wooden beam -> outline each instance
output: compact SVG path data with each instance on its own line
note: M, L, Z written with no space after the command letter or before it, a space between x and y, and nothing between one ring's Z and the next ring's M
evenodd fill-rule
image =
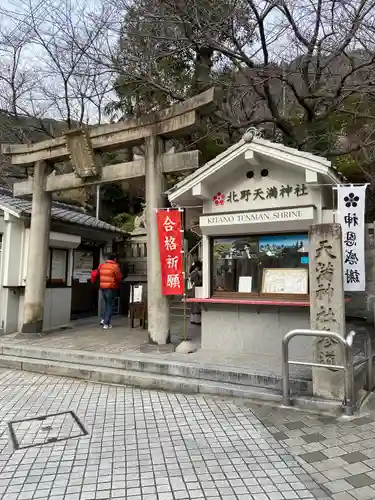
M48 176L46 182L45 191L49 192L66 190L78 188L89 185L115 182L132 178L141 177L145 175L145 162L143 158L135 161L106 166L102 168L101 176L96 178L85 179L77 177L75 173ZM199 151L186 152L173 154L166 154L162 156L163 173L170 173L196 169L199 165ZM28 180L15 183L13 187L13 192L14 196L24 196L31 195L33 191L33 179L31 176Z
M108 150L117 148L121 145L130 147L142 143L145 138L154 135L166 137L189 133L195 130L199 125L197 114L208 114L216 107L217 90L211 88L203 93L156 113L152 113L143 117L113 124L108 124L90 128L88 132L94 150ZM12 165L31 165L40 160L53 161L67 160L69 155L65 137L61 137L32 144L2 144L1 152L11 156Z

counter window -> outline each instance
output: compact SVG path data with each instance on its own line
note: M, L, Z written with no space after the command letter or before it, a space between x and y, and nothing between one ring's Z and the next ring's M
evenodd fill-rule
M68 250L62 249L51 248L49 251L48 263L47 272L47 286L66 286L67 284L68 255Z
M308 295L308 234L283 234L280 235L219 237L212 239L212 274L213 278L212 289L214 295L226 295L235 293L257 295Z

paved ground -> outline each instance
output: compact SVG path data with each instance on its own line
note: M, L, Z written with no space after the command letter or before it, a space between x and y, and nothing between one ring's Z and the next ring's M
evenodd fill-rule
M295 458L298 462L311 477L331 493L334 500L375 500L375 395L371 395L367 403L363 408L360 418L336 420L331 417L319 417L309 414L287 410L276 410L266 406L250 405L251 409L279 443L283 445L288 453Z
M375 396L371 396L359 418L338 420L244 401L200 396L190 396L88 383L65 378L49 377L22 372L2 371L0 375L0 499L5 500L40 499L57 500L127 499L132 500L288 500L296 499L375 500ZM89 435L79 438L13 451L6 426L9 421L70 410L74 411L87 430ZM15 438L21 447L41 443L51 438L65 438L81 431L69 416L14 425Z
M258 419L257 413L268 419L276 410L254 407L235 401L199 396L190 396L88 383L68 379L8 371L0 374L0 497L4 500L40 499L63 500L125 499L130 500L307 500L332 498L325 489L320 487L289 452L285 450L283 442L272 436L274 421L269 429ZM7 421L73 409L89 432L87 436L12 452L7 430ZM15 425L15 438L22 447L50 438L65 437L80 430L70 418L60 418ZM284 415L278 424L282 426Z
M113 324L113 329L105 331L99 327L99 321L95 318L85 319L72 322L72 328L58 330L47 334L40 338L28 339L18 334L6 335L0 338L2 341L41 347L53 347L65 349L83 350L93 352L100 352L110 354L119 354L131 351L139 351L143 345L147 344L148 340L148 331L139 327L132 329L129 326L129 322L128 318L122 317L114 317ZM184 336L183 319L178 318L171 321L171 331L172 341L178 343ZM200 347L200 328L193 325L187 324L186 329L186 334L189 338L194 337L197 341L197 347Z

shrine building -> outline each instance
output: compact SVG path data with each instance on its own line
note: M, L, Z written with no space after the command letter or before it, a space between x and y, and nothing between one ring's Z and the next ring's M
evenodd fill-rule
M310 225L334 222L335 191L331 188L340 182L340 177L327 159L261 139L249 131L244 138L169 190L167 194L172 205L189 211L201 207L199 224L202 235L203 286L195 291L195 298L189 299L202 305L202 348L224 351L228 354L250 354L266 358L270 366L279 372L281 360L281 342L288 331L297 328L310 328L309 273L309 246L308 233ZM312 359L312 341L301 336L291 342L290 351L292 359Z
M51 224L50 228L43 325L45 331L68 326L73 318L98 314L98 290L90 284L91 270L98 266L104 254L110 252L116 237L122 236L122 231L115 227L84 213L73 206L53 201ZM30 232L31 201L14 197L10 191L0 189L0 333L10 333L22 331L25 289Z

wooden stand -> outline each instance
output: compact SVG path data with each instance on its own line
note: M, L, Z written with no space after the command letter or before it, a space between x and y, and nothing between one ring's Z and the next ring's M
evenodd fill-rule
M140 326L144 329L146 328L146 324L148 319L147 314L147 303L143 302L134 302L136 303L130 303L129 306L130 315L129 313L130 321L130 327L133 328L135 327L134 322L135 324L135 319L139 319L139 326Z

